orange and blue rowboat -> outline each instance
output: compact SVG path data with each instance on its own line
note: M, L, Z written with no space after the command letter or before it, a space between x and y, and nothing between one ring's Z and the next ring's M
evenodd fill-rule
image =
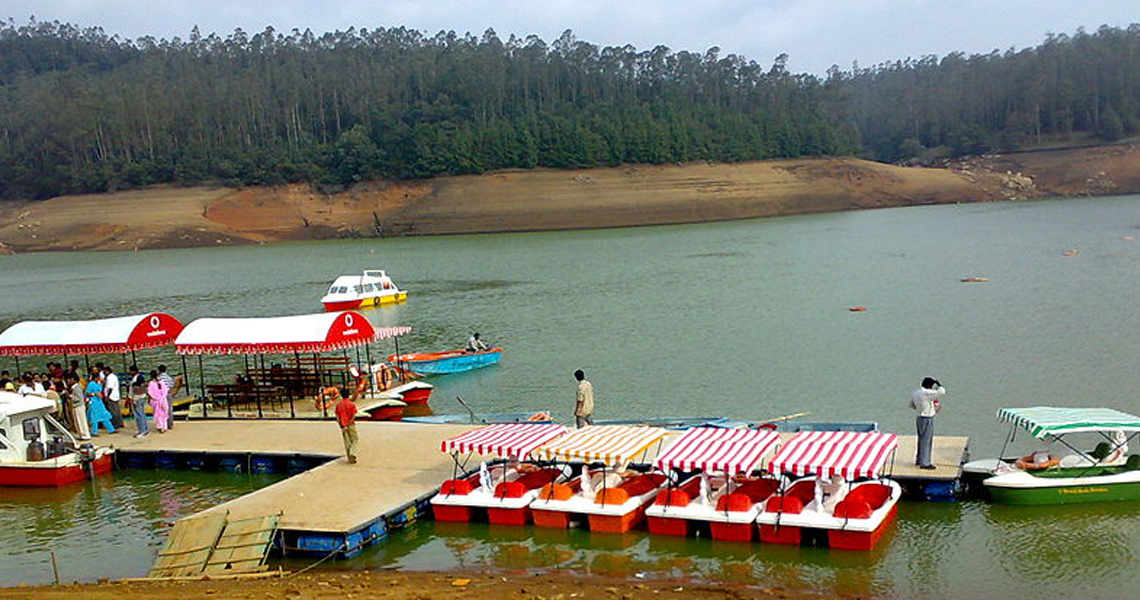
M392 355L387 358L390 363L422 375L432 375L464 372L496 364L500 361L502 348L493 348L488 350L474 353L459 350L431 353L415 353Z

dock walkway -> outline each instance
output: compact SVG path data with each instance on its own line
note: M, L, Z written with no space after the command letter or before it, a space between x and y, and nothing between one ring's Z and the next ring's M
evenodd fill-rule
M279 525L287 550L353 553L387 535L389 529L412 520L425 509L426 500L437 491L440 482L452 476L453 461L438 449L442 440L472 429L466 425L423 425L388 422L358 422L358 462L350 465L343 457L343 445L338 426L332 421L180 421L170 432L138 438L115 438L121 454L190 454L327 457L327 463L205 511L227 511L234 520L282 513Z

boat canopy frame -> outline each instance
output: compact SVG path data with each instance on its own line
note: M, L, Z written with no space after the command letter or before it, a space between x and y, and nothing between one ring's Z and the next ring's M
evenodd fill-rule
M1140 417L1112 409L1102 408L1070 408L1040 406L1023 408L1002 408L997 411L999 421L1011 423L1010 432L1004 441L998 460L1003 461L1009 445L1015 441L1017 431L1022 428L1039 440L1052 439L1080 456L1088 456L1096 459L1094 463L1086 466L1086 470L1100 467L1103 458L1094 457L1066 441L1064 436L1080 433L1098 433L1111 447L1107 456L1140 438ZM1108 433L1113 431L1132 432L1117 443Z

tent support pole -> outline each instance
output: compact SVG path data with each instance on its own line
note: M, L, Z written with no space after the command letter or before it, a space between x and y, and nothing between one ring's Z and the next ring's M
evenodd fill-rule
M15 355L14 357L15 365L15 370L16 372L14 376L18 378L22 376L20 369L19 355Z
M137 363L136 352L133 350L130 351L132 365L138 366L137 365Z
M207 403L208 405L206 390L204 380L204 373L202 355L198 354L198 365L201 394L201 399L203 411L203 418L208 418L208 412Z

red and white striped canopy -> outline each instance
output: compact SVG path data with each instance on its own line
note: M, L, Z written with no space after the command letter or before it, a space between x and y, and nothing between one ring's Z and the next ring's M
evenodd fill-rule
M847 479L876 476L897 444L897 435L871 432L813 431L799 433L784 445L770 463L769 471L773 473L790 472L796 475L815 475L830 477L837 474Z
M490 425L441 442L441 451L448 453L469 453L488 454L517 459L526 457L534 449L566 433L568 429L562 425L531 423L506 423Z
M537 453L551 460L570 460L577 459L586 462L600 461L610 465L621 465L632 461L643 452L666 435L667 431L661 428L609 425L585 427L559 438L537 449Z
M779 434L772 430L733 429L701 427L690 429L654 461L659 469L703 470L707 472L721 472L729 474L748 473L757 468L762 460L779 442Z

